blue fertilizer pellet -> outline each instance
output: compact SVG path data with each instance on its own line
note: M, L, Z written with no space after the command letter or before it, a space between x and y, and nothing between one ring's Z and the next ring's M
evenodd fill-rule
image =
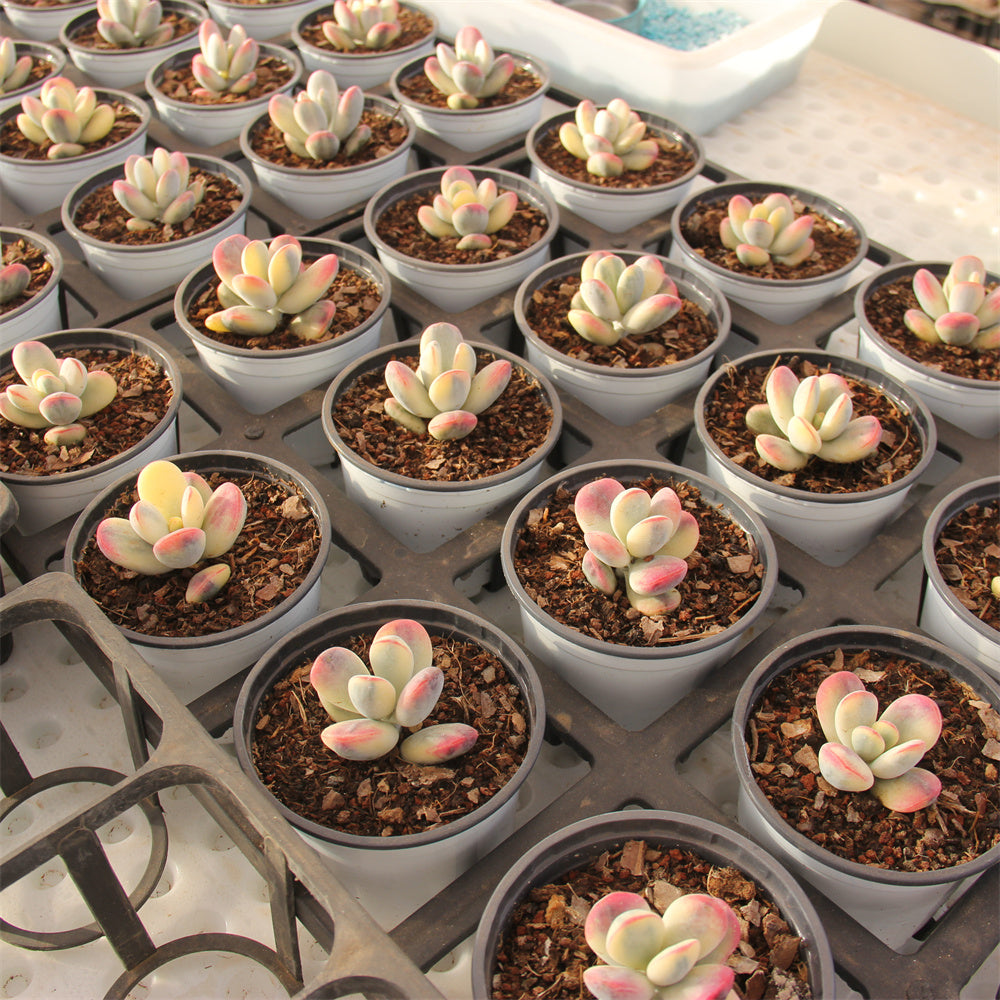
M735 12L720 8L697 12L686 6L661 0L647 0L641 32L642 36L671 48L683 51L690 51L707 46L737 31L750 23L748 19Z

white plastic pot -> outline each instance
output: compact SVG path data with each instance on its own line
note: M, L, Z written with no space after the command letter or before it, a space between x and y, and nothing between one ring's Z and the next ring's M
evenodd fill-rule
M531 328L527 320L526 309L536 291L548 282L559 277L577 276L588 253L583 252L558 259L542 266L519 285L514 302L515 320L525 339L525 355L528 361L551 379L557 387L579 399L612 423L621 426L633 424L702 384L707 376L713 359L729 333L731 314L727 301L715 288L700 277L664 258L660 258L666 272L676 282L680 296L700 306L716 329L716 339L699 353L675 364L658 367L630 369L606 366L569 357L542 340ZM628 265L643 255L636 251L617 251Z
M12 241L22 239L41 248L53 268L48 283L36 294L16 308L0 316L0 351L6 352L19 342L38 338L42 335L62 330L62 322L59 288L63 269L63 260L61 252L53 241L33 231L0 226L0 243L9 246Z
M327 5L327 0L269 0L263 3L242 3L229 0L205 0L209 15L214 21L227 30L238 24L243 26L249 36L259 41L286 34L292 24L319 7Z
M935 424L925 405L904 386L877 369L855 360L819 351L800 350L783 352L758 352L740 358L719 368L699 391L694 407L695 431L705 454L706 471L710 477L738 494L760 515L770 530L792 542L828 566L843 565L886 524L899 513L912 486L920 479L934 456L937 440ZM787 362L793 355L818 365L831 365L834 372L869 383L893 399L901 412L909 416L922 443L923 454L915 469L893 483L868 492L816 493L767 481L729 460L709 434L704 415L705 405L729 370Z
M857 268L866 257L869 243L866 233L859 220L844 208L816 193L793 186L749 181L731 181L691 194L675 207L671 220L672 239L669 256L702 276L717 286L730 300L775 323L785 325L795 322L847 288ZM744 194L753 202L759 202L771 192L780 192L801 200L810 211L817 212L856 232L859 238L859 246L853 258L845 265L830 273L810 278L772 280L731 271L701 257L685 238L682 227L684 220L705 206L720 203L724 206L734 194Z
M33 59L48 62L50 69L46 77L28 82L19 88L0 94L0 113L12 107L20 108L22 98L29 95L37 96L45 80L50 76L56 76L62 73L66 63L66 54L58 46L43 42L14 39L15 60L28 55Z
M910 261L884 267L860 284L855 295L855 315L859 325L858 354L861 360L884 371L906 385L924 400L931 412L979 438L991 438L1000 433L1000 381L986 381L956 376L920 363L893 347L874 329L865 312L866 301L880 288L904 278L910 280L918 269L925 268L942 280L950 268L950 263ZM1000 282L1000 275L988 273L987 282Z
M3 0L3 14L15 29L18 36L39 41L56 41L62 26L67 20L93 7L93 0L74 0L55 4L48 7L41 7L29 4L20 4L11 0Z
M120 166L107 168L77 185L63 201L61 216L64 228L80 247L88 267L120 295L127 299L139 299L178 283L196 263L210 257L216 244L229 235L244 233L252 192L251 182L245 172L227 161L213 156L191 154L188 159L191 166L207 173L223 177L234 183L241 192L239 205L229 217L206 231L167 243L142 245L118 244L98 240L79 227L74 220L84 198L124 176Z
M543 463L554 447L561 433L562 411L555 389L547 379L528 367L521 358L491 345L473 344L525 371L536 380L553 414L552 425L542 445L528 458L513 469L471 481L438 482L419 480L381 469L365 460L349 447L335 426L332 414L335 402L359 376L374 370L382 371L390 358L418 354L417 341L385 346L371 352L340 372L330 385L323 402L322 423L324 433L339 457L347 495L399 540L415 552L430 552L460 533L499 507L524 493L541 475Z
M553 475L522 497L506 521L500 551L503 574L518 607L525 646L621 727L630 731L641 731L691 690L716 666L724 662L764 613L777 585L777 559L774 545L764 525L738 497L697 473L664 463L626 459L617 461L587 463ZM559 486L574 492L585 484L609 475L628 487L652 474L674 482L693 482L706 502L718 507L752 539L764 570L760 593L751 608L735 624L714 635L690 642L658 646L629 646L596 639L554 619L530 597L519 578L514 561L515 548L531 511L544 507Z
M390 247L376 232L377 223L384 210L400 199L424 191L428 205L440 190L440 180L445 168L432 168L411 173L381 189L368 201L363 218L365 235L374 247L383 265L390 274L440 308L451 313L463 311L516 285L548 259L551 243L558 228L558 211L554 201L536 185L522 176L506 170L481 167L471 168L477 183L488 177L494 179L500 191L513 190L522 199L545 214L549 224L535 245L501 260L471 264L446 264L422 261Z

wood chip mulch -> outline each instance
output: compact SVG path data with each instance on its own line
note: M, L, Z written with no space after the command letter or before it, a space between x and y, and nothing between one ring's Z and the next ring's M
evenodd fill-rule
M2 244L2 261L4 266L16 262L24 264L31 273L28 284L20 295L0 304L0 316L19 308L44 289L52 277L53 267L43 248L22 238L10 240L8 236Z
M68 39L79 47L104 52L132 51L108 42L97 30L97 21L93 20L74 31ZM198 31L198 23L181 12L168 10L163 10L161 22L173 24L175 33L162 45L176 41ZM161 47L139 46L147 50Z
M508 81L499 93L482 99L472 112L507 106L529 98L542 87L542 80L538 75L523 66L518 65ZM397 80L400 93L415 103L441 110L449 110L446 95L435 87L422 70Z
M430 18L421 12L409 7L401 6L397 17L402 29L400 36L392 43L383 49L373 50L363 46L354 50L355 55L377 54L392 52L414 44L426 38L433 31L433 24ZM330 8L325 7L314 13L300 26L300 33L303 39L315 47L327 50L331 53L349 55L335 48L326 38L321 27L323 21L330 20L332 16Z
M38 146L26 138L18 129L15 115L0 128L0 147L4 155L17 159L48 162L48 150L53 144L49 140ZM141 124L140 116L131 108L119 101L106 101L115 110L116 120L108 134L103 138L90 144L86 148L87 153L97 152L108 148L130 137ZM102 95L98 92L99 100Z
M959 602L974 615L992 628L1000 631L1000 601L990 590L991 580L1000 574L1000 512L996 503L973 503L953 517L942 530L935 545L935 558L943 578Z
M246 92L235 94L229 91L219 94L196 95L192 92L201 86L192 74L189 63L165 69L156 87L165 96L184 103L201 106L215 106L245 103L267 95L281 88L292 78L293 70L283 58L263 52L255 68L257 79L254 85Z

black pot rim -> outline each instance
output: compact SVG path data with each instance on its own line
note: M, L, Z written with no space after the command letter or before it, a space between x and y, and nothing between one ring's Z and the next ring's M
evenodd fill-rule
M308 11L291 29L291 36L297 48L317 53L325 58L344 59L348 61L390 55L409 58L409 52L425 45L429 37L433 39L438 32L438 20L432 12L416 4L401 1L400 6L419 13L428 18L432 25L431 30L426 35L407 46L385 52L342 52L313 45L301 35L302 28L323 16L323 8Z
M22 305L0 317L0 321L3 325L12 324L25 315L31 306L57 289L63 273L64 265L62 254L57 245L46 234L4 225L0 225L0 239L7 240L10 233L16 239L22 239L35 244L43 250L52 267L52 273L46 285Z
M139 53L156 52L189 37L196 34L197 29L182 36L171 38L155 46L142 46L135 48L113 49L98 49L81 45L73 40L72 34L87 25L98 20L100 16L95 7L82 11L66 21L59 30L59 43L71 52L84 53L88 56L107 57L112 60L117 57ZM203 20L205 11L195 0L161 0L164 12L178 12L190 16L198 21Z

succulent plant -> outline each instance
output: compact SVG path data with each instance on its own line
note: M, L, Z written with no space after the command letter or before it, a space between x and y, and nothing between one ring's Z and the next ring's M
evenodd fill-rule
M97 29L102 38L115 47L124 48L150 47L163 44L173 36L174 28L171 23L163 21L162 4L157 0L97 0L98 21Z
M816 694L816 712L826 740L818 752L819 772L834 788L849 792L871 791L887 808L899 812L913 812L934 803L941 790L941 780L927 770L915 766L938 739L942 726L941 712L933 699L914 692L897 698L879 716L877 698L853 672L839 671L822 680Z
M734 252L741 263L749 267L762 267L773 261L793 268L808 258L814 250L814 242L811 237L814 221L813 216L807 213L797 217L791 199L783 193L771 193L756 205L743 195L733 195L728 204L728 214L720 225L720 237L723 245Z
M371 127L360 123L365 97L359 86L351 86L341 95L334 77L326 71L316 69L308 78L306 89L293 98L286 94L276 94L271 97L268 108L271 121L282 133L286 145L295 155L319 161L329 161L335 158L343 147L346 156L352 156L362 149L372 138Z
M464 166L453 166L443 172L440 183L441 193L434 197L432 205L422 205L418 210L418 222L427 233L436 238L459 237L457 248L461 250L489 249L493 242L489 234L496 232L509 222L517 208L518 198L514 191L499 192L496 183L490 178L486 178L477 185L473 173Z
M685 577L688 567L685 560L696 548L699 538L699 527L693 515L683 509L675 491L668 487L661 488L652 497L639 487L627 489L614 478L604 478L584 485L575 496L574 511L587 547L581 566L584 575L595 588L611 596L624 582L626 595L633 608L647 615L665 614L676 609L681 601L677 586Z
M577 333L586 340L600 345L614 345L624 336L644 334L664 324L678 312L682 304L675 284L665 272L659 258L646 254L627 267L621 258L606 251L594 251L584 261L581 268L581 285L572 298L567 320Z
M18 260L6 264L2 264L2 242L0 242L0 304L4 304L18 298L25 290L30 282L31 272L27 266Z
M186 156L178 151L172 152L157 146L149 159L135 154L128 157L124 166L125 179L116 179L112 184L112 192L116 200L131 216L125 226L131 231L142 231L153 227L157 222L169 225L177 225L190 216L196 206L204 197L205 181L201 179L191 182L190 177L190 166Z
M227 332L243 336L261 336L274 332L283 316L291 316L288 328L296 336L305 341L316 340L328 330L336 312L335 302L323 298L339 271L339 258L334 254L323 255L307 267L303 266L301 245L297 239L287 234L277 236L268 243L235 233L218 243L213 252L213 265L220 282L216 295L223 308L207 317L204 323L208 329L220 333Z
M99 523L95 535L98 548L111 562L144 575L157 575L194 566L203 559L215 559L230 550L241 532L247 515L247 504L241 490L233 482L224 482L213 491L205 479L195 472L186 472L170 461L158 460L145 465L138 475L136 487L139 499L131 508L127 518L109 517ZM191 603L205 602L219 593L230 579L231 569L226 562L202 568L189 579L185 599Z
M1000 600L1000 576L995 576L991 579L990 586L990 590L994 598Z
M424 72L434 87L447 96L447 105L454 110L468 110L476 108L482 99L498 94L508 82L515 70L514 58L508 54L496 55L478 29L472 26L465 26L456 33L454 48L442 42L436 46L436 55L429 56L424 63Z
M60 361L46 344L38 341L24 341L15 345L12 351L12 364L24 383L11 384L0 396L0 416L17 425L34 429L48 428L43 437L47 443L58 446L76 444L86 436L86 428L77 422L80 418L90 416L107 406L117 395L117 383L109 373L101 369L89 370L77 358L65 358Z
M345 647L329 647L315 657L309 679L323 706L335 722L323 730L320 737L328 748L345 759L368 761L384 756L398 744L401 729L419 727L436 705L444 684L444 673L432 663L433 651L429 634L419 622L411 619L394 619L377 630L369 650L370 671L361 658ZM470 750L479 735L473 727L458 722L422 727L404 739L399 748L402 758L417 765L442 763Z
M955 346L968 346L977 350L1000 350L1000 285L988 293L986 286L986 267L978 257L967 255L958 258L953 262L943 282L927 269L919 268L913 279L913 290L921 308L907 310L904 316L905 326L920 339L927 342Z
M391 394L384 402L385 414L416 434L428 433L437 440L452 440L467 436L478 424L477 415L495 402L509 383L512 370L510 362L503 359L494 360L477 373L475 350L463 338L460 330L450 323L440 322L427 327L420 337L420 360L416 372L402 362L392 360L386 365L385 380Z
M644 898L636 893L616 891L599 898L588 913L584 927L586 943L607 964L591 966L583 974L584 983L597 1000L721 1000L729 994L736 974L725 963L742 938L739 920L731 906L721 899L706 894L692 893L677 897L661 915L652 910Z
M322 21L320 27L325 37L335 49L345 52L351 52L358 48L378 50L387 48L401 35L402 27L398 20L399 4L396 0L335 0L333 8L334 21Z
M38 97L27 95L21 101L22 112L16 118L17 127L24 137L39 147L51 142L47 152L47 158L58 159L81 155L88 145L102 139L109 133L115 122L115 113L111 105L97 103L95 91L90 87L77 88L69 79L60 76L49 78L43 83Z
M641 171L651 166L659 154L659 147L653 139L645 139L646 125L622 98L615 98L603 109L598 110L591 100L582 100L575 109L574 122L565 122L559 129L559 141L571 155L586 162L586 170L595 176L604 177L620 176L625 170Z
M28 80L33 64L31 56L27 54L18 58L16 54L16 45L14 39L4 36L0 38L0 94L6 94L16 90L25 85Z
M850 386L842 376L831 372L799 380L788 366L777 366L770 373L765 384L766 403L751 406L746 413L746 425L756 434L756 449L762 460L783 471L801 470L813 456L827 462L848 463L862 460L876 450L881 440L882 429L877 417L867 415L854 418Z
M200 86L193 93L198 96L217 96L224 93L243 94L250 90L257 81L256 68L260 52L258 43L249 37L241 25L234 25L225 38L216 22L207 18L199 26L199 43L201 51L194 56L191 63L191 71Z

